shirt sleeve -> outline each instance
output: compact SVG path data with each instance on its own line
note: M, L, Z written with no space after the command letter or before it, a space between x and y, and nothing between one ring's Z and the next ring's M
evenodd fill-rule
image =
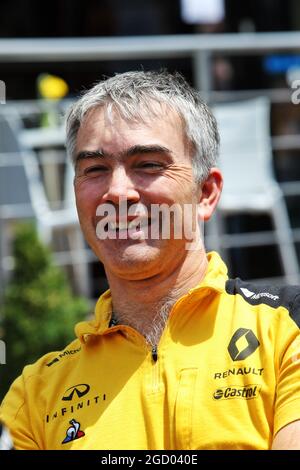
M300 331L299 327L300 313L300 300L298 295L292 307L289 311L286 310L279 323L278 334L278 343L279 347L277 384L274 421L274 436L283 427L292 422L300 419Z
M34 434L27 404L23 376L21 376L15 380L4 399L0 409L0 420L6 425L9 430L15 449L22 450L36 450L41 448L36 441Z

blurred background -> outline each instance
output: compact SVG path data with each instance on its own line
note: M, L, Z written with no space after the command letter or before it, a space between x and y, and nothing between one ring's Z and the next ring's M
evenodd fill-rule
M253 0L249 2L234 0L55 0L48 4L32 0L2 0L0 22L0 337L0 397L25 364L35 360L49 350L62 349L73 336L73 324L91 314L95 300L108 287L103 268L83 240L78 224L72 187L73 170L65 155L63 119L65 111L78 94L104 76L135 69L180 71L213 108L220 126L221 142L220 165L225 175L224 194L218 211L206 229L206 248L219 250L228 264L230 275L262 283L299 283L300 245L300 53L300 3L295 0Z

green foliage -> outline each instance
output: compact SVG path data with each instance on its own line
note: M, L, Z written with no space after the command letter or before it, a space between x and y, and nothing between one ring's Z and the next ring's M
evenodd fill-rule
M86 300L78 297L74 297L63 272L57 267L52 264L50 251L39 241L34 226L27 224L22 224L17 231L13 247L13 252L15 264L11 280L5 291L3 305L0 310L1 335L6 344L6 365L0 365L0 398L4 395L13 379L20 374L25 365L33 362L47 352L64 348L74 337L74 324L83 319L88 310L88 304Z

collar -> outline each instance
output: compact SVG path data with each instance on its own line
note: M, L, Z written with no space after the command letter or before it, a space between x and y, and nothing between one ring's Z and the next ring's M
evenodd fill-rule
M195 293L202 290L206 288L222 293L225 289L225 284L228 279L228 272L227 267L217 252L212 251L207 254L208 265L206 273L202 281L198 285L191 289L190 289L189 293Z
M112 313L112 299L110 290L103 293L96 303L95 312L95 317L90 321L84 321L77 324L75 328L75 332L78 338L85 344L91 336L100 335L113 331L110 324ZM179 299L180 301L185 297L191 297L198 301L199 295L203 295L204 290L208 289L217 293L222 293L225 289L225 284L228 278L226 266L217 252L211 252L207 254L208 264L207 270L204 279L196 286L188 291L189 292Z

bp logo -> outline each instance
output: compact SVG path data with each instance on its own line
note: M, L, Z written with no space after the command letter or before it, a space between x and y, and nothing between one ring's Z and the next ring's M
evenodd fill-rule
M228 346L228 351L232 360L235 361L243 360L250 356L259 346L260 344L257 338L252 330L244 328L239 328L232 337Z

